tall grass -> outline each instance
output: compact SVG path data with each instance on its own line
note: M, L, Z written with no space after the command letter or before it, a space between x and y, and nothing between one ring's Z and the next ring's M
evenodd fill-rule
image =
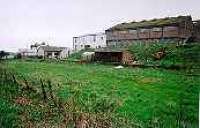
M91 93L94 95L81 95L83 94L82 90L76 87L81 85L79 83L75 83L75 87L68 86L66 89L68 97L63 98L59 96L59 90L60 90L59 86L63 86L54 83L50 80L41 78L36 79L27 77L22 74L21 75L11 72L6 67L2 66L0 72L1 86L0 84L1 91L0 96L2 96L0 99L0 126L5 128L10 127L36 127L40 125L43 127L50 127L54 126L63 127L74 127L79 128L94 127L98 128L109 127L140 127L132 122L128 123L128 119L115 114L116 109L118 108L117 99L113 97L107 97L97 98L96 93ZM73 83L75 82L70 80L66 83ZM18 122L23 122L22 124ZM121 122L118 121L121 120Z

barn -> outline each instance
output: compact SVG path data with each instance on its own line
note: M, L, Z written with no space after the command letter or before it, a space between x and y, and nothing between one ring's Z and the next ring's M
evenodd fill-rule
M167 39L177 40L181 42L182 42L192 37L193 27L192 17L190 16L179 16L177 17L171 17L156 19L148 20L144 20L139 22L135 22L125 23L118 24L106 30L106 35L107 39L106 40L107 46L119 46L123 45L124 46L130 44L135 41L151 41L163 39Z
M131 65L134 61L134 57L133 56L130 52L125 50L115 49L103 48L105 49L99 49L95 51L94 60L100 62L107 62L111 63L116 64Z

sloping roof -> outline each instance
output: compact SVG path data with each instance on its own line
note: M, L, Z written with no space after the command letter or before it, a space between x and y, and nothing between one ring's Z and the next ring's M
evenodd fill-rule
M168 25L176 25L184 21L191 20L192 22L192 20L191 16L180 16L176 17L169 17L158 19L154 19L146 21L147 20L145 20L138 22L123 23L116 25L113 27L112 27L109 29L107 30L119 30L134 29L141 28L152 27L156 27Z
M67 47L63 47L49 46L40 46L39 49L42 48L43 50L49 52L47 51L52 51L59 52L65 49L67 49Z

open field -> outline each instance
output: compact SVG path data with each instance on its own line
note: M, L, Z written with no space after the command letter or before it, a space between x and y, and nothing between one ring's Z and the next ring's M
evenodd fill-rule
M95 116L96 122L98 123L97 118L101 117L104 127L163 127L167 128L184 127L198 128L198 110L199 86L200 80L199 76L188 74L183 71L169 70L149 68L144 69L140 68L132 68L116 69L112 66L95 64L81 65L73 63L58 63L54 62L50 63L42 62L17 61L9 61L2 64L2 69L15 74L17 86L10 82L5 85L5 79L14 79L5 77L5 75L1 75L0 112L3 116L0 117L0 125L10 127L15 125L25 127L29 126L34 127L50 126L61 127L66 127L62 121L67 116L62 113L82 113L101 116ZM28 89L22 86L24 83L30 86ZM23 103L17 102L20 98L25 100ZM44 89L48 90L46 95L46 99L45 99ZM40 85L44 83L44 88ZM56 105L61 106L65 107L56 107ZM71 127L73 127L73 123L71 123ZM25 123L18 123L21 121Z

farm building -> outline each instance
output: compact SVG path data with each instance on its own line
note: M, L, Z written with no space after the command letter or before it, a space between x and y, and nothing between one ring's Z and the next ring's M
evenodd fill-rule
M96 61L105 62L109 62L119 64L124 64L131 65L133 63L134 59L134 58L131 53L127 52L129 51L121 50L117 50L106 48L102 49L99 49L95 51L95 53L94 60Z
M171 17L159 19L155 19L147 21L145 20L140 22L136 22L124 23L116 25L105 31L106 35L106 42L107 46L125 46L128 44L132 43L132 42L140 40L149 42L150 41L164 39L174 39L180 41L186 41L190 38L192 37L193 27L192 17L190 16L180 16L176 17Z
M32 57L36 57L37 55L37 50L29 49L23 48L25 49L19 49L19 52L18 52L21 56L23 58Z
M200 41L200 20L196 21L193 21L194 27L193 36L194 34L194 41Z
M70 52L69 48L65 47L61 47L49 46L40 46L37 51L38 58L39 57L41 57L45 59L45 58L56 59L62 59L67 58Z
M95 34L90 34L84 35L77 37L73 37L73 48L74 52L81 51L79 50L90 48L95 49L103 47L107 46L106 45L106 37L105 33L99 33Z
M38 55L37 56L38 48L41 46L46 46L44 42L40 44L38 43L33 44L35 45L30 45L30 48L25 48L19 49L19 52L18 52L21 56L22 58L26 58L37 57Z

